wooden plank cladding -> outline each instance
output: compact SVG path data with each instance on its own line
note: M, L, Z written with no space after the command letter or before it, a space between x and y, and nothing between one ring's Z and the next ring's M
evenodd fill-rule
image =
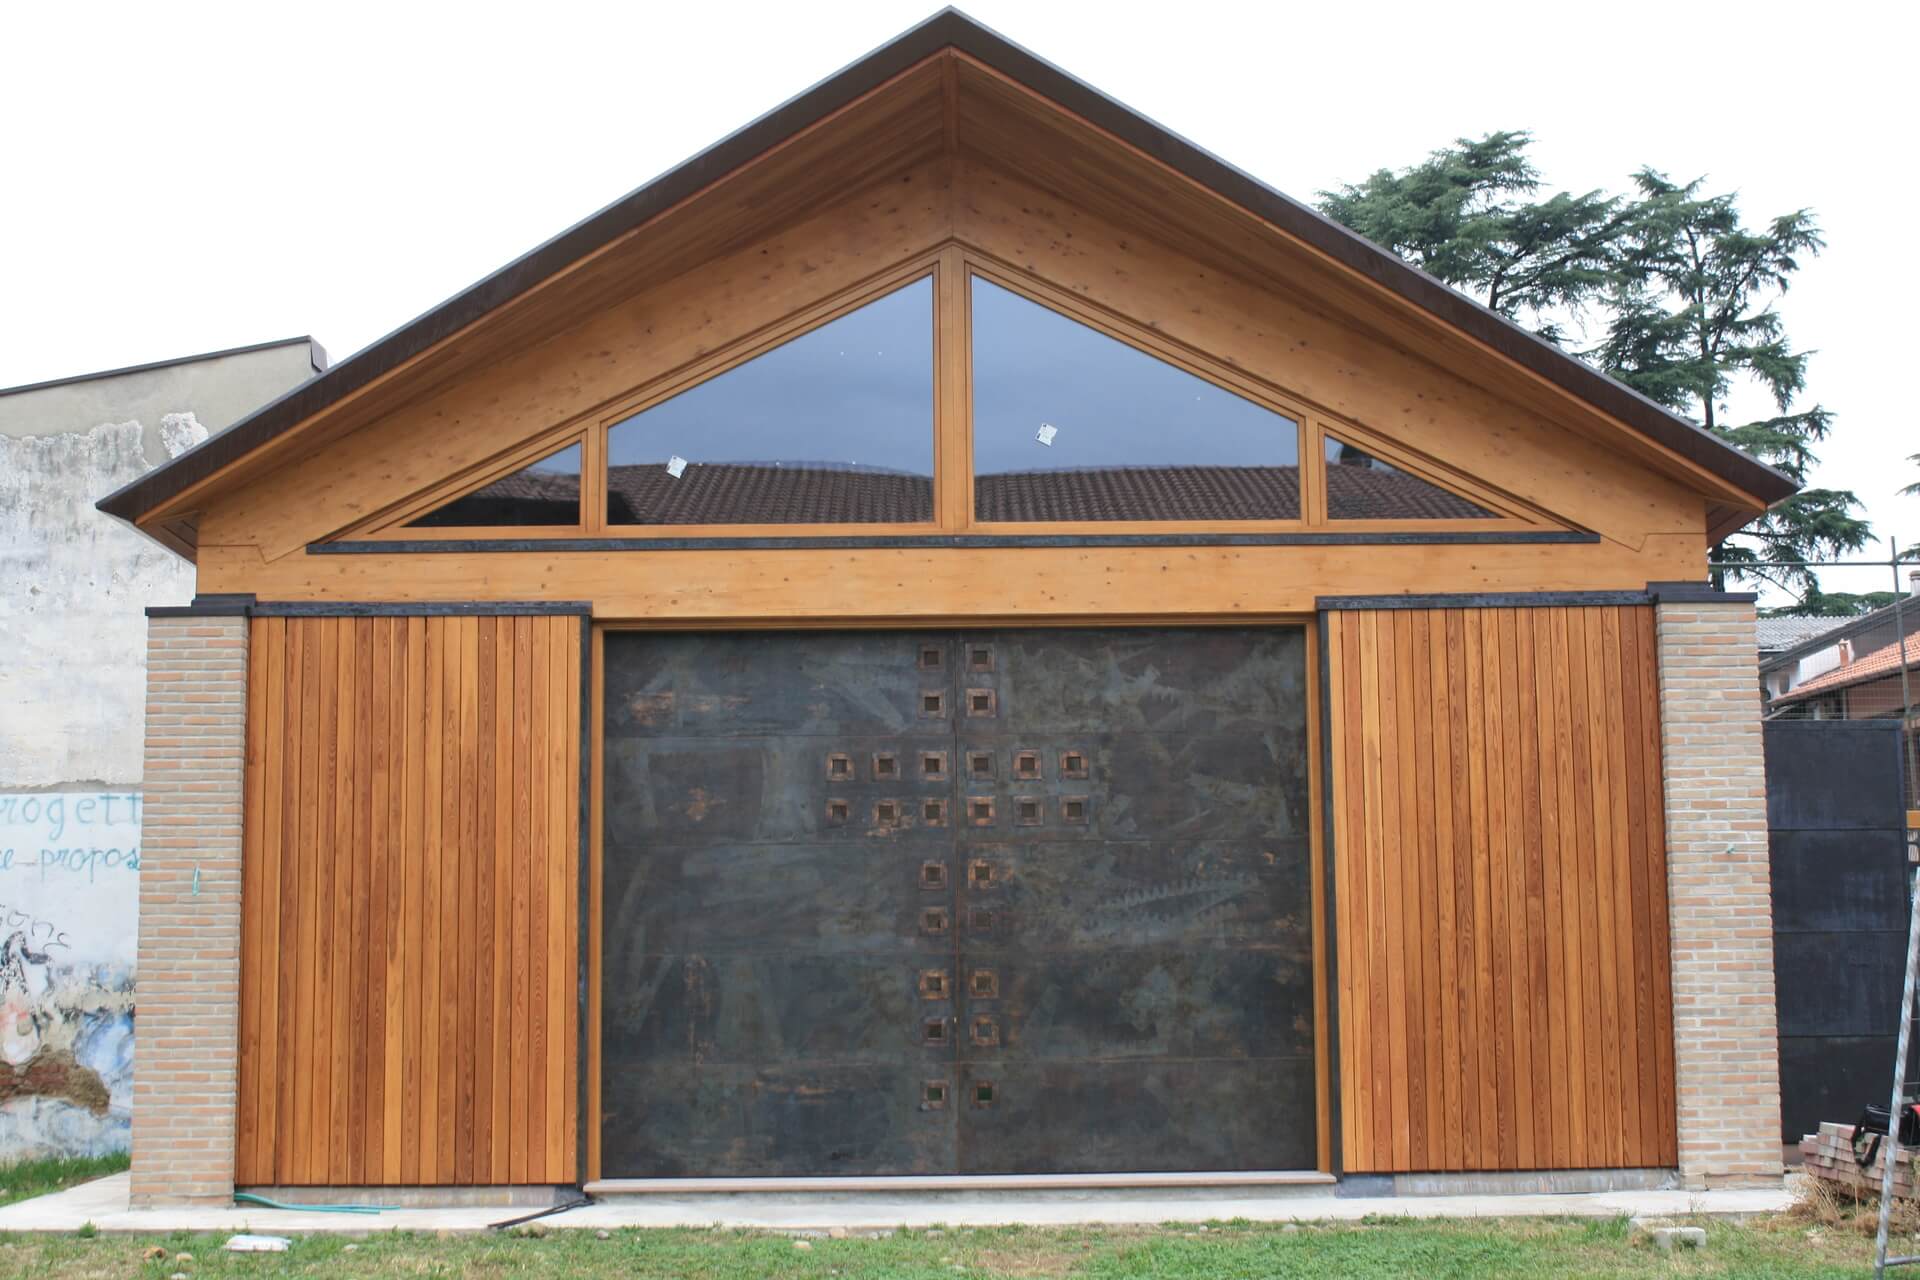
M1627 606L1365 610L1327 613L1341 1141L1344 1169L1355 1172L1523 1170L1605 1167L1671 1167L1677 1160L1671 993L1653 609Z
M391 1185L573 1183L577 1170L581 619L568 616L382 616L370 617L258 617L252 620L244 826L239 1087L235 1181L241 1185Z

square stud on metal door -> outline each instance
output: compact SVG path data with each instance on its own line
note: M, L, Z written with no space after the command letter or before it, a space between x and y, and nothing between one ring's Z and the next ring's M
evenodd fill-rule
M942 1080L932 1080L923 1082L921 1110L943 1110L947 1108L950 1091L949 1082Z
M1061 803L1061 814L1062 822L1068 825L1083 825L1087 824L1091 801L1085 797L1063 797Z
M948 775L948 753L943 750L926 750L919 753L921 779L925 781L945 781Z
M835 752L828 755L826 765L828 779L836 781L850 781L855 777L852 757L846 753Z
M1012 776L1017 780L1039 780L1042 776L1040 752L1034 750L1022 749L1013 753Z
M1088 755L1083 751L1070 749L1061 753L1060 777L1067 779L1085 779L1089 777Z
M829 825L837 826L846 824L850 816L850 805L848 801L841 799L829 799L826 805L826 820Z
M945 719L947 715L945 693L937 690L924 690L920 696L920 717L928 719Z
M969 751L967 755L967 766L969 779L984 780L993 778L995 773L993 752L988 751Z
M874 826L878 829L888 829L900 827L903 823L901 805L899 801L891 800L884 800L875 802L874 811Z
M982 968L974 970L970 975L968 988L970 996L980 999L996 999L999 994L999 984L996 970Z
M1044 804L1040 797L1022 796L1015 799L1015 824L1022 826L1038 826L1043 824Z
M994 815L995 811L994 800L990 797L970 797L967 803L968 819L970 825L977 827L986 827L994 825Z
M991 717L995 715L997 706L997 696L994 690L981 688L969 688L966 692L966 714L971 718Z
M947 884L947 867L945 863L934 861L929 861L922 864L919 881L921 889L932 891L943 890Z
M967 921L967 929L970 934L983 935L992 933L996 922L994 910L982 907L973 907L968 910Z
M971 888L978 890L992 889L997 883L996 869L992 863L983 859L970 860L968 871L968 883Z
M921 914L921 932L930 936L944 935L948 931L950 923L948 912L943 907L925 908Z
M977 1047L997 1047L1001 1041L998 1020L990 1015L978 1015L972 1019L969 1033L972 1044Z
M938 798L923 800L921 807L923 825L931 827L945 826L947 822L947 800Z
M899 776L899 764L897 754L893 752L878 752L873 755L872 766L874 780L883 782L897 780Z
M937 969L921 970L918 981L918 991L923 1000L944 1000L950 997L948 971Z
M948 1043L947 1028L947 1018L927 1018L922 1023L921 1039L924 1044L932 1046L943 1046Z
M977 1108L985 1108L993 1106L996 1099L996 1088L993 1082L985 1080L975 1081L971 1091L971 1097L972 1105Z
M917 666L922 670L939 670L944 669L944 650L940 645L926 644L920 647Z
M994 668L994 657L991 645L980 643L970 643L966 646L967 670L974 672L991 672Z

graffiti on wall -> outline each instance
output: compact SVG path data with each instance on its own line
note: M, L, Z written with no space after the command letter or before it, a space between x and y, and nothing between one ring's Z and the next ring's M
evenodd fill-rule
M0 1162L53 1154L98 1154L127 1149L130 1140L140 803L138 792L0 794Z

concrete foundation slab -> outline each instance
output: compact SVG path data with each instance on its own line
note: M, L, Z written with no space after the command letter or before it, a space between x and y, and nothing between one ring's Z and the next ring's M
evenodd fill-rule
M1550 1216L1610 1218L1642 1216L1740 1218L1787 1209L1793 1198L1784 1186L1703 1191L1656 1190L1526 1195L1465 1195L1410 1197L1335 1197L1330 1189L1245 1190L1230 1194L1099 1188L1049 1192L845 1193L749 1193L623 1197L554 1214L539 1221L550 1228L729 1227L797 1232L1006 1225L1138 1225L1230 1219L1270 1222L1350 1221L1373 1215L1418 1218ZM89 1222L102 1232L146 1234L176 1231L367 1234L389 1230L474 1232L519 1214L496 1207L402 1208L376 1215L279 1211L237 1206L130 1209L127 1175L122 1174L0 1209L0 1231L70 1232Z

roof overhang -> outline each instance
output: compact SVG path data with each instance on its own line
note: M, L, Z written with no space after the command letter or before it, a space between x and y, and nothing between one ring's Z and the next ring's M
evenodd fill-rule
M1034 125L1036 104L1062 137L1185 181L1196 198L1182 213L1220 221L1222 244L1251 234L1286 240L1333 290L1399 309L1393 324L1419 328L1498 359L1529 393L1603 415L1623 427L1650 462L1693 482L1704 495L1710 535L1721 537L1796 490L1794 481L1322 216L952 9L943 11L201 444L101 500L97 506L191 556L198 510L220 489L426 394L506 343L538 341L554 331L553 308L537 302L560 282L574 306L634 279L637 263L681 262L723 246L701 242L701 202L744 198L729 185L760 172L769 208L808 199L808 148L846 147L853 139L836 131L865 129L863 156L888 157L896 167L970 145L961 133Z

